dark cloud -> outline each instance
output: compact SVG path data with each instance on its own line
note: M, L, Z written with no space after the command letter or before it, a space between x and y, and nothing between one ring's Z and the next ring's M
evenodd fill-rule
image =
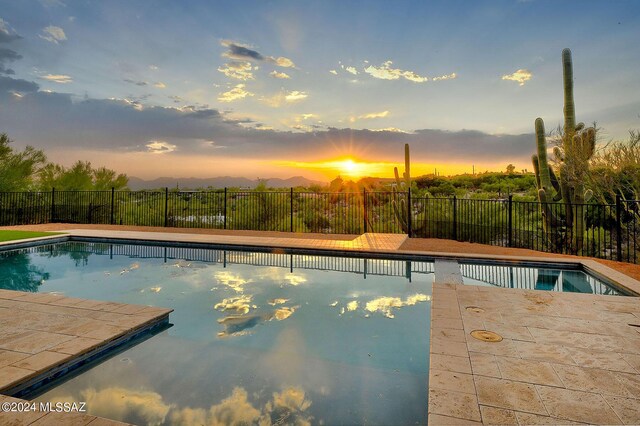
M137 81L129 79L123 79L125 82L139 86L147 86L148 84L147 82L143 81Z
M28 81L20 79L15 79L8 77L4 77L0 76L0 100L10 92L14 91L22 93L25 92L35 92L39 89L39 85L33 82Z
M5 74L10 75L16 73L12 69L6 68L5 64L8 62L12 62L18 60L22 58L18 53L10 49L6 48L0 48L0 74Z
M35 83L3 77L0 81L0 130L8 132L16 142L22 141L46 149L51 146L72 149L78 147L101 150L144 151L150 140L165 141L177 146L176 155L180 153L203 155L220 155L215 147L225 147L223 155L241 158L268 159L283 159L295 161L311 161L341 153L350 153L364 159L395 161L402 158L404 143L411 144L412 160L419 162L526 162L533 150L533 135L493 135L473 130L451 131L424 129L412 133L330 128L308 132L289 132L246 127L245 120L226 120L219 110L208 108L143 107L140 103L123 100L89 99L73 102L70 94L39 92ZM27 92L20 98L7 93L8 90ZM215 145L202 143L215 140Z
M21 39L22 37L16 34L12 34L7 31L3 30L0 26L0 43L8 43L15 40Z
M267 58L258 52L240 44L230 41L223 41L222 45L230 49L224 53L224 56L235 59L242 60L254 60L263 61L267 59Z

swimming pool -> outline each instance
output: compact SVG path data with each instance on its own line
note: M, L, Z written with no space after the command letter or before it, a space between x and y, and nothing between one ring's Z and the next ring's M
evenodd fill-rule
M117 355L37 397L37 401L85 401L90 414L138 424L185 424L240 421L273 423L376 424L425 424L427 416L430 298L434 262L334 257L184 248L69 242L1 253L0 287L26 291L50 291L74 297L171 307L173 327Z

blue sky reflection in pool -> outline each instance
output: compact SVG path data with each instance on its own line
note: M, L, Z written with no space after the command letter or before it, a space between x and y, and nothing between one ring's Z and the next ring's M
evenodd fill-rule
M174 327L114 357L39 397L39 401L84 400L91 414L139 424L211 424L241 421L271 425L280 421L291 424L399 424L426 423L427 410L428 350L430 303L433 263L411 262L412 280L406 279L406 261L371 260L170 248L69 243L14 253L12 262L5 253L2 265L24 262L23 269L34 271L34 279L45 279L37 290L58 292L71 296L176 308L171 317Z

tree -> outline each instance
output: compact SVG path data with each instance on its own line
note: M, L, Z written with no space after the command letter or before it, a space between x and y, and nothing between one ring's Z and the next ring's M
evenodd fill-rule
M508 166L507 164L506 170L507 174L512 175L515 171L515 166L513 164L509 164Z
M16 152L10 145L12 141L5 132L0 135L0 192L5 191L25 191L33 188L35 178L38 173L46 161L46 157L43 151L28 146L21 152Z
M128 177L123 174L118 174L114 171L103 167L97 169L93 169L90 162L78 161L68 169L57 164L49 163L40 171L40 189L49 191L53 188L60 190L78 191L81 190L109 190L113 187L117 190L126 188L128 181Z

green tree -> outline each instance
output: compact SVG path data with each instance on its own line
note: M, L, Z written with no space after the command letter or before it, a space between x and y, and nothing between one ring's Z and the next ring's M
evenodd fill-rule
M43 151L28 146L22 151L15 151L10 145L12 141L5 132L0 135L0 191L25 191L33 188L36 176L46 161L46 157Z
M74 191L83 190L108 190L113 187L117 190L126 188L128 183L128 177L123 174L118 174L114 171L103 167L97 169L93 169L90 162L78 161L68 169L63 166L57 164L49 163L40 171L40 189L45 190L51 190L51 188Z

